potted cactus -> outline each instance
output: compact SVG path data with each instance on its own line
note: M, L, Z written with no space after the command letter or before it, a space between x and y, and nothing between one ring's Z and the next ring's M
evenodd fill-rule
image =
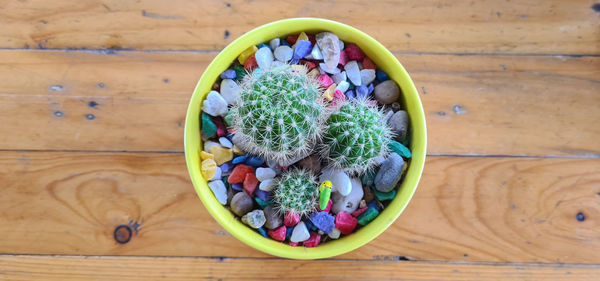
M247 34L226 48L209 67L199 83L191 102L186 123L186 157L192 179L201 198L213 216L232 234L256 248L276 255L297 258L319 258L341 253L362 245L384 230L406 205L416 187L424 159L424 123L421 106L413 84L393 56L373 39L345 25L319 19L295 19L272 24ZM365 51L355 43L338 39L350 33L368 43ZM322 30L310 33L291 26L295 23L303 24L307 30ZM189 137L195 133L191 126L197 126L195 132L201 139ZM311 251L298 252L299 245ZM336 240L345 240L345 244L337 244ZM285 33L281 24L290 28ZM264 40L266 34L276 35ZM400 70L388 76L388 71ZM389 77L396 76L400 83Z

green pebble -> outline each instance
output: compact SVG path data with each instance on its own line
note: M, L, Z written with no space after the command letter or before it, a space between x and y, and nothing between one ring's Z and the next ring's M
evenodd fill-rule
M411 158L411 153L409 149L407 147L400 143L392 139L388 146L390 150L391 150L404 158Z
M210 118L210 116L202 111L201 119L202 121L202 131L206 136L210 137L214 136L217 132L217 127Z
M239 65L234 65L234 67L233 67L236 73L236 80L241 81L246 74L247 74L243 66Z
M366 225L373 220L379 215L379 211L377 209L369 207L363 214L361 214L358 218L358 224L363 225L363 226Z
M379 201L385 201L393 199L395 197L397 192L396 189L391 190L393 191L387 192L381 192L375 189L372 189L376 197Z
M375 169L373 169L364 173L362 177L362 185L365 186L373 186L374 184L374 180L376 176L377 172Z
M273 205L273 202L269 201L265 201L257 197L255 197L256 204L257 203L260 207L262 209L266 208L265 207Z
M354 90L355 89L355 85L353 83L349 82L349 86L348 90Z
M228 127L232 125L232 114L233 110L229 110L225 117L224 116L224 120L226 124Z

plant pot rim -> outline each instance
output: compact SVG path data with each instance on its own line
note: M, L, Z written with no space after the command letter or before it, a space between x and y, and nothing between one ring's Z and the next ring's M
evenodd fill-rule
M296 259L316 259L332 257L349 252L373 240L393 223L409 203L418 185L425 161L427 140L425 116L419 96L414 84L404 68L391 52L380 43L365 33L348 25L326 19L310 18L292 18L269 23L249 31L232 42L218 54L208 66L201 77L192 95L187 112L184 133L185 158L192 183L203 204L216 221L227 231L239 240L256 249L275 256ZM393 80L397 82L402 92L402 103L409 116L411 133L410 147L412 155L406 174L396 196L375 220L348 236L333 240L313 248L295 247L265 237L244 224L227 209L217 201L200 172L200 162L199 153L202 149L199 119L202 101L220 74L227 69L240 53L249 47L281 36L300 33L301 31L310 32L329 31L335 33L342 41L356 43L370 59Z

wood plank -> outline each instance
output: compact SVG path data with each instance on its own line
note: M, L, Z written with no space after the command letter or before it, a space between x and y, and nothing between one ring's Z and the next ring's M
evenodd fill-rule
M0 132L12 132L0 135L0 148L18 150L71 150L182 151L184 118L189 98L197 81L215 53L193 52L152 52L122 51L109 54L94 52L31 51L2 50L0 57ZM421 94L428 122L429 154L512 155L600 157L600 148L597 143L600 133L600 113L597 109L600 104L600 57L540 56L490 56L412 55L397 55L411 74ZM86 118L87 114L93 114L93 121Z
M586 0L569 1L551 0L504 1L500 3L493 0L467 1L434 0L372 1L289 1L264 1L234 0L225 2L214 0L200 2L183 0L165 2L149 0L129 2L115 0L103 1L51 1L36 0L32 1L0 1L0 47L11 48L113 48L199 50L218 50L242 34L262 24L281 19L295 17L315 17L326 18L352 25L371 35L393 51L414 52L492 53L537 53L598 54L600 49L599 15L592 8L593 2Z
M206 212L188 180L183 155L170 153L122 153L0 152L0 180L3 194L0 201L0 254L37 254L191 256L262 257L268 256L246 246L224 231ZM600 159L545 159L470 157L429 157L419 189L403 215L382 235L367 245L340 258L394 260L398 259L473 262L538 262L600 264ZM113 230L120 224L129 224L140 224L138 231L127 244L117 244L113 237ZM586 219L580 222L575 218L580 211Z
M252 279L269 280L280 280L284 277L293 280L465 280L582 280L595 280L600 274L600 266L590 266L555 264L463 264L418 262L336 260L308 261L299 261L279 259L217 259L174 257L92 257L70 256L0 256L0 279L5 280L96 280L244 280Z

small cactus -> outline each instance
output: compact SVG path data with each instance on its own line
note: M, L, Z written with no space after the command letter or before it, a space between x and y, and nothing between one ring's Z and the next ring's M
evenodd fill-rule
M389 152L388 145L392 136L392 131L383 119L383 112L376 107L370 100L364 99L355 99L346 101L339 106L339 110L331 114L326 123L324 131L323 142L321 149L322 157L327 160L330 166L334 168L342 169L351 174L360 174L370 169L375 165L377 157L381 156L385 157Z
M321 90L320 85L315 79L307 76L307 69L304 67L292 69L291 65L282 65L266 70L258 69L246 76L241 84L241 98L231 109L231 124L247 152L259 155L269 160L284 162L298 155L308 153L320 138L324 122L326 118L326 108L320 94Z
M316 210L318 195L317 182L315 176L306 170L293 168L281 174L278 178L276 184L277 188L274 192L274 197L275 205L280 214L284 215L291 211L301 216L307 216Z

